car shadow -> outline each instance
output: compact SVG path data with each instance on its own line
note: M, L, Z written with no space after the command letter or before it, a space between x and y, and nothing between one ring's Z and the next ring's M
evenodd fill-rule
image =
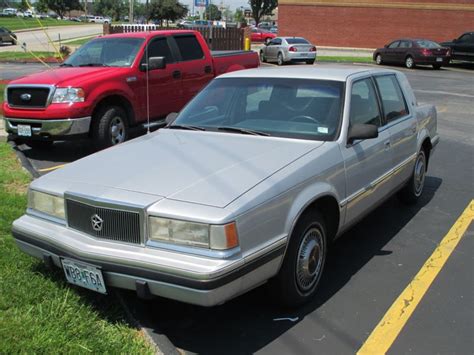
M92 142L88 140L77 140L79 141L63 142L64 141L56 142L50 146L43 148L33 148L25 144L18 145L18 149L30 160L45 163L51 163L50 165L65 163L69 163L91 154L95 152Z
M254 353L273 341L303 320L308 315L316 310L346 285L359 270L374 257L392 253L383 247L402 230L432 198L442 183L440 178L428 176L426 180L426 189L418 205L406 207L393 196L340 238L332 245L323 277L316 297L308 304L296 310L283 309L272 302L273 296L267 286L260 287L220 306L209 308L195 306L161 298L148 301L140 300L132 291L123 291L123 295L132 312L142 326L148 329L153 337L160 337L164 333L177 348L194 353L215 354ZM274 321L274 319L288 317L294 319L287 321ZM350 344L354 343L354 339L343 339Z

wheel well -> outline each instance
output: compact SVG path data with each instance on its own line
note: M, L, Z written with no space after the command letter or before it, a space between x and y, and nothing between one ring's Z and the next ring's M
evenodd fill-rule
M105 106L118 106L124 109L127 115L127 120L130 127L135 121L135 116L133 108L130 102L124 97L120 95L112 95L102 99L95 107L92 115L93 119L97 113Z
M431 149L432 149L432 145L430 139L426 137L422 144L422 148L425 154L426 158L426 168L428 168L429 161Z
M302 214L309 213L312 211L318 211L321 215L323 217L328 234L328 240L333 240L337 233L339 227L340 215L339 204L335 198L331 196L323 196L313 201L310 205L306 207Z

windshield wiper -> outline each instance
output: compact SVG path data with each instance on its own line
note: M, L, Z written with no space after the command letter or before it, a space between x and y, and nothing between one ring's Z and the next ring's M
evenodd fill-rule
M108 65L107 64L99 63L88 63L84 64L80 64L79 67L89 67L87 66L94 67L108 67Z
M243 128L234 127L230 127L224 126L226 127L219 127L216 129L223 131L234 132L238 133L254 135L263 136L269 136L269 134L264 132L257 131Z
M190 130L201 131L205 131L205 128L197 126L189 125L172 125L165 128L172 129L177 129Z
M73 67L73 65L68 63L63 63L59 66L62 67Z

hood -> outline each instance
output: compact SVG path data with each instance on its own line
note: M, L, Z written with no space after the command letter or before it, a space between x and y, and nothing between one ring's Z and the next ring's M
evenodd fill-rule
M163 129L156 132L92 155L70 164L37 180L35 185L39 187L60 186L73 193L85 193L78 186L92 185L156 196L157 200L163 198L223 208L262 181L310 151L323 144L322 142L266 137L251 136L228 133L183 131Z
M104 67L62 67L48 70L38 73L26 76L11 82L11 84L38 84L64 86L80 86L89 81L94 81L107 79L107 76L112 75L116 75L124 70L128 70L130 68Z

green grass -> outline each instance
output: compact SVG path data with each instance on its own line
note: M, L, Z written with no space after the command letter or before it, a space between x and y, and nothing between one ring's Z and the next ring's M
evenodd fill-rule
M318 56L316 61L323 62L340 62L361 63L372 63L373 61L372 57L362 57L342 56Z
M0 106L1 106L4 100L4 89L6 85L4 84L0 84ZM0 110L1 112L1 107Z
M92 39L98 37L96 36L93 36L85 38L69 41L64 41L61 43L68 46L71 45L80 46L86 43Z
M14 220L24 213L26 204L26 190L30 179L28 174L22 170L10 146L5 143L0 143L0 327L0 352L5 354L22 353L75 353L150 354L154 352L146 342L140 332L130 327L125 320L117 299L113 292L108 297L73 287L65 283L62 270L49 271L43 263L19 251L11 235L11 225Z
M46 58L54 57L56 56L54 52L49 52L33 51L34 56L29 52L23 52L8 51L4 52L0 52L0 61L19 61L27 59L30 59L35 60L35 55L41 59Z
M12 31L34 28L45 27L59 26L80 25L86 23L51 19L53 18L39 19L33 18L11 17L0 17L0 27L5 27Z

